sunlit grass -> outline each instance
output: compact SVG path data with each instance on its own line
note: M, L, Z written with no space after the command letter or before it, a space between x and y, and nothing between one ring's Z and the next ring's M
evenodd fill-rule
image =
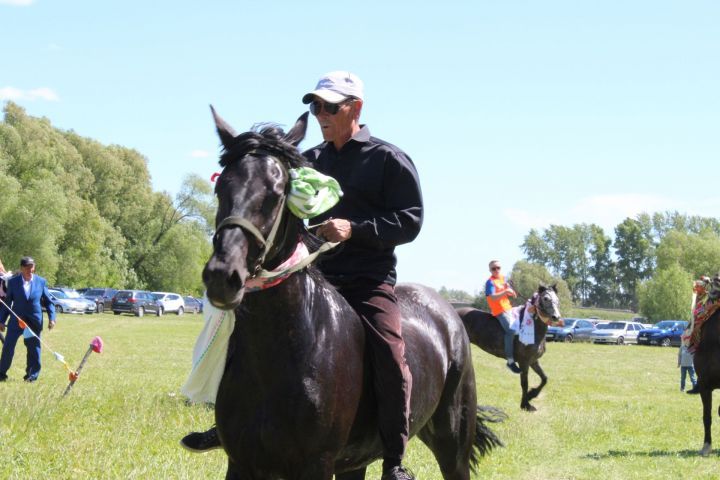
M205 428L213 423L213 410L202 406L188 406L178 392L188 372L193 342L202 325L201 315L138 317L105 315L83 316L61 315L57 330L44 332L43 338L75 367L95 335L100 335L106 343L102 355L92 354L76 386L66 398L61 397L67 383L67 373L46 348L43 352L43 370L36 384L21 382L26 360L24 346L19 342L9 381L0 385L0 478L25 479L37 478L64 479L176 479L225 478L225 457L221 450L202 455L188 454L177 445L180 438L191 429ZM541 362L551 381L535 403L537 413L521 412L519 378L507 371L502 361L473 347L479 403L501 407L510 417L502 424L493 426L507 445L482 460L477 478L510 479L595 479L718 478L718 450L707 460L696 455L702 443L701 399L680 393L675 348L552 343ZM417 439L410 442L406 463L422 479L442 478L431 454ZM368 468L368 478L380 478L379 462ZM531 372L531 385L538 382Z

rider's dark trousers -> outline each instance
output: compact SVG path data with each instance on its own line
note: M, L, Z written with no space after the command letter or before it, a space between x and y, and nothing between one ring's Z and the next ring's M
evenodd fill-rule
M379 429L384 448L384 459L386 464L399 464L404 455L409 435L408 417L412 379L410 371L405 360L405 345L401 333L401 315L393 287L387 284L382 284L363 282L355 282L350 286L342 286L337 289L360 316L365 327L367 341L366 351L369 355L373 368L373 380L378 406L378 417Z

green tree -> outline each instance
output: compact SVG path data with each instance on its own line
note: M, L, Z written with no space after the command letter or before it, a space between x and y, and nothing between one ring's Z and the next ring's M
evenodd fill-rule
M609 308L613 308L617 307L616 299L617 297L617 276L615 263L612 259L611 252L612 241L610 237L605 234L602 228L594 224L590 226L590 247L589 251L590 261L589 273L593 280L590 287L589 300L589 305Z
M638 295L640 312L647 318L655 322L665 319L677 319L690 320L692 289L691 290L692 275L681 268L678 264L674 263L665 268L658 269L652 279L645 281L638 286Z
M653 272L654 264L654 250L651 232L646 225L635 219L627 218L615 228L615 240L613 245L618 259L617 264L618 282L621 288L621 300L633 310L637 310L637 285L643 281L649 279Z
M550 261L549 246L537 230L531 229L527 236L525 237L521 247L528 261L534 263L538 263L544 265L549 265Z
M13 269L20 256L31 254L36 258L40 271L50 282L76 286L142 287L148 285L164 290L172 288L197 294L201 292L200 271L209 254L209 237L215 205L210 184L195 176L187 176L175 201L166 194L152 191L146 158L136 151L115 145L105 146L96 141L54 128L47 119L28 116L19 105L9 102L5 106L3 120L0 124L0 191L4 192L0 206L0 253L6 266ZM167 270L178 267L177 273Z
M592 292L593 258L592 250L595 245L593 241L598 231L603 232L597 225L577 224L570 227L552 225L543 231L542 236L533 230L526 236L523 244L521 245L529 261L545 265L551 272L565 280L573 295L573 300L580 304L588 304Z
M471 294L462 290L452 289L448 289L443 285L438 292L443 298L449 302L461 302L473 304L472 303L474 300L474 296Z
M687 233L676 230L669 231L663 239L657 249L657 269L665 269L676 264L695 278L705 275L712 275L720 271L720 237L708 228L699 233Z
M182 222L168 232L163 238L148 254L145 261L138 270L138 274L144 281L145 287L153 291L170 291L197 296L201 296L204 289L201 276L205 263L212 253L212 247L202 227L195 222Z

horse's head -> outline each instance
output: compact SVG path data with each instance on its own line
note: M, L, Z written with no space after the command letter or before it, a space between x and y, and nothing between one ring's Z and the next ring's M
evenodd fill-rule
M535 302L537 315L546 323L557 322L560 318L559 303L559 299L557 295L557 288L555 284L549 287L540 284L537 294L537 298Z
M241 303L246 280L263 267L265 262L270 262L284 246L278 240L286 230L288 220L285 211L285 200L289 187L289 168L301 166L305 162L296 147L304 137L307 126L307 113L302 115L291 130L286 134L278 127L267 125L257 130L238 135L211 107L215 122L224 150L220 160L223 170L216 181L215 192L218 199L218 209L216 217L216 230L213 240L213 254L204 268L203 278L208 298L213 305L222 309L233 309Z

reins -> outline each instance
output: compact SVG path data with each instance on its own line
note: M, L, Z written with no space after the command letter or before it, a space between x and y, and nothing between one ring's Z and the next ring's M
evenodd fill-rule
M256 226L244 217L238 216L229 216L221 221L216 230L216 235L222 229L231 226L236 226L253 235L262 246L262 251L256 260L253 270L253 276L257 275L262 270L262 266L267 255L273 246L278 229L281 222L283 212L286 202L286 196L284 193L280 199L280 210L266 239Z
M287 208L287 194L283 193L280 198L279 205L279 212L276 216L268 236L264 237L258 228L245 217L232 215L225 218L217 225L215 236L224 228L236 226L253 235L263 248L256 260L251 274L247 280L257 279L262 284L273 287L294 273L303 269L309 265L321 254L337 246L340 242L325 242L314 252L305 256L298 262L285 268L273 270L267 270L263 268L263 263L274 245L284 212ZM272 155L265 153L268 157L274 159L289 178L289 174L286 167ZM258 153L257 149L247 153L247 155ZM275 279L280 279L276 282L271 281Z

